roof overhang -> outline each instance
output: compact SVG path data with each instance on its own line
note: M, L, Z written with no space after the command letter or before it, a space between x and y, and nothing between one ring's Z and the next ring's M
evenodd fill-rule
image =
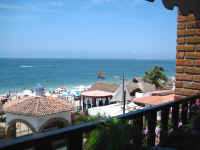
M90 97L103 97L101 98L106 97L112 97L113 95L113 93L105 91L98 90L94 90L92 91L86 91L80 94L81 96Z
M182 14L183 15L185 16L191 14L191 13L195 15L198 18L196 19L200 19L200 0L162 0L162 2L165 7L166 8L170 10L173 10L175 6L178 7ZM156 0L146 0L150 2L154 2Z

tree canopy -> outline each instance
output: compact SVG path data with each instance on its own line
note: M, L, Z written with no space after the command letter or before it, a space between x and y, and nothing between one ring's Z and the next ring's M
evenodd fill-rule
M160 67L156 65L152 68L152 70L148 72L145 72L145 76L142 78L145 80L150 80L156 87L157 88L163 87L162 81L163 81L167 82L168 80L167 76L162 72L164 72L164 68L162 67Z

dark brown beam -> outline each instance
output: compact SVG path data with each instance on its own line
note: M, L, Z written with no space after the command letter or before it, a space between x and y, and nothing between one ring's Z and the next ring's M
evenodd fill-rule
M175 6L179 8L182 14L183 15L185 16L191 14L191 13L195 15L198 18L196 19L200 19L200 0L162 0L163 4L165 7L166 8L170 10L173 10ZM152 2L156 1L154 0L148 0L146 1Z

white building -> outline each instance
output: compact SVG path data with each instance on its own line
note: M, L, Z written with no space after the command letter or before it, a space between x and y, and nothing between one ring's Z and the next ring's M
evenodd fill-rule
M137 110L138 109L142 109L143 107L137 105L133 102L130 101L132 101L132 97L130 95L126 86L124 86L124 90L122 85L120 85L120 86L115 92L113 95L112 100L111 98L110 103L115 103L106 106L90 108L88 109L88 113L93 116L98 115L98 114L102 116L111 117L112 117L123 114L124 105L123 90L125 91L125 104L125 113L126 113Z
M3 109L6 114L6 130L7 136L12 138L24 135L37 133L42 132L49 130L65 127L70 125L71 123L71 112L73 109L72 103L68 103L64 100L56 98L38 97L28 97L23 99L18 100L8 101L3 107Z
M117 116L123 114L123 105L120 103L114 103L116 104L111 104L106 106L98 107L90 108L89 107L88 112L91 116L102 115L100 116L112 117ZM134 103L130 103L126 105L125 109L125 113L126 113L140 109L143 109L143 107L139 106Z

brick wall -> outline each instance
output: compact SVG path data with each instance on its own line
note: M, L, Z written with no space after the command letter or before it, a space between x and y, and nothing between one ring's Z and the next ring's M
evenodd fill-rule
M200 93L200 20L197 20L194 15L182 16L180 12L181 11L178 11L178 15L177 36L177 44L176 51L177 49L176 58L176 84L175 82L176 87L175 91L178 98L183 96L187 96L196 94Z

